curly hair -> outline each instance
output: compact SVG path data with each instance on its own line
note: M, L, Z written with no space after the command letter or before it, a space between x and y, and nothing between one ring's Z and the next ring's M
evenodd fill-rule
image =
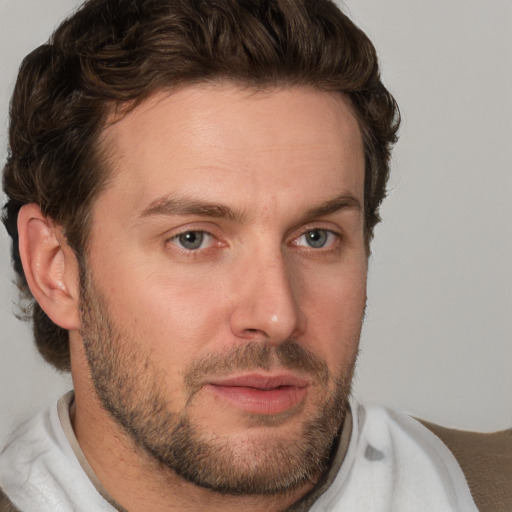
M99 148L99 138L110 114L119 107L134 108L155 91L201 82L227 80L257 89L278 86L306 85L322 90L342 93L348 98L359 121L365 152L365 234L368 244L380 219L378 209L386 193L391 148L395 142L400 118L395 100L382 84L375 49L366 35L330 0L87 0L78 11L59 26L47 42L28 55L21 66L10 106L9 148L3 176L3 187L8 199L2 219L13 240L12 257L20 290L30 300L36 345L45 359L60 370L70 370L68 332L53 323L31 296L19 257L17 219L20 208L27 203L36 203L46 216L62 227L68 241L80 262L86 248L92 203L109 178L109 167Z

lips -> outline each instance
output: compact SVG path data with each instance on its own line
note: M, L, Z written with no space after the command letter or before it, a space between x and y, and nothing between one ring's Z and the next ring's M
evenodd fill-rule
M225 378L210 382L206 387L216 398L227 402L231 405L248 413L262 415L276 415L292 409L305 400L308 391L309 381L302 377L287 374L275 375L250 374Z

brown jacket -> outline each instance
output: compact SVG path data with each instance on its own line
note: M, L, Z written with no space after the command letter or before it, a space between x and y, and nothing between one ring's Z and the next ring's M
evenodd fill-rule
M512 512L512 429L490 434L485 434L449 429L423 421L420 421L444 442L452 452L458 461L465 475L474 500L480 512ZM0 489L0 512L31 512L29 511L18 511L10 502Z
M455 456L465 475L474 501L480 512L512 512L512 429L486 434L450 429L429 423L430 422L420 421L444 442Z

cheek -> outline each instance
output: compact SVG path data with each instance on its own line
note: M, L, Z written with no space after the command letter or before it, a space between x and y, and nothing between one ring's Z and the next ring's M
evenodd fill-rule
M185 272L167 275L163 272L147 272L140 267L140 272L134 271L131 279L113 278L113 282L118 283L116 288L109 288L109 303L115 305L111 314L142 342L149 346L170 364L181 364L187 360L192 360L200 350L205 350L221 329L222 307L221 300L222 292L216 284L216 279L205 279Z
M331 367L342 367L354 358L357 351L366 302L366 264L353 265L350 269L342 269L338 272L331 273L324 279L315 278L306 280L304 284L304 295L303 308L308 320L309 343L311 343L311 348L324 358Z

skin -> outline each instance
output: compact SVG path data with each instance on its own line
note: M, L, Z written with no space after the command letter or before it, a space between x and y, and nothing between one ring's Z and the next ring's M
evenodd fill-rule
M225 82L214 85L189 86L171 94L157 93L104 131L102 139L114 176L94 204L87 265L90 298L101 305L92 320L97 320L103 310L116 331L111 341L121 354L139 355L124 358L124 372L134 376L130 398L141 403L151 381L157 387L170 415L186 414L203 438L214 445L232 447L235 471L267 467L279 445L293 440L300 444L305 424L320 413L342 379L349 383L356 358L366 298L367 259L363 211L364 159L359 126L344 97L299 86L254 93ZM299 486L279 494L238 496L218 493L186 481L167 468L158 465L104 409L91 378L84 341L101 339L101 332L84 326L84 308L80 309L77 265L57 230L50 225L47 232L59 240L61 256L54 259L61 283L53 296L68 292L68 307L54 311L48 306L52 319L70 330L72 372L76 396L72 419L77 438L94 471L112 496L131 511L207 510L282 510L308 492L320 475L319 471ZM192 392L187 377L199 361L218 359L249 346L265 346L274 355L268 367L203 371ZM286 368L275 355L279 347L292 340L308 352L328 370L325 382L314 371ZM263 381L282 378L293 380L286 392L264 389ZM257 390L231 384L226 378L258 379ZM184 235L204 238L197 248L184 247ZM198 211L196 203L218 206ZM24 216L37 220L28 208ZM349 390L343 389L343 403Z

